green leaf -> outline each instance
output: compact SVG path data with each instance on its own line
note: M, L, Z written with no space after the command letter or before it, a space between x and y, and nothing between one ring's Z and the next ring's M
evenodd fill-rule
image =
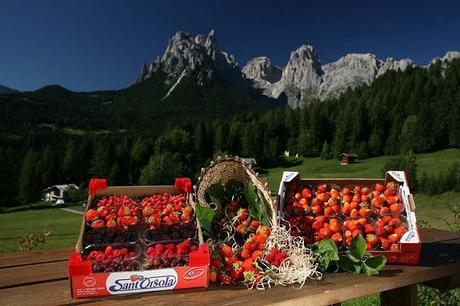
M212 209L209 207L198 205L195 206L196 216L201 225L202 230L205 237L210 237L212 232L212 223L214 218L216 214L216 212Z
M360 273L362 268L361 265L362 262L358 261L359 262L356 262L349 257L348 254L340 254L339 257L339 264L340 268L344 270L349 272L358 274Z
M380 255L376 256L373 256L366 259L362 264L362 266L363 272L369 276L374 275L378 275L379 271L383 269L386 263L386 259L384 255Z
M315 245L316 251L321 257L322 259L322 266L323 270L327 270L328 269L331 262L337 261L339 260L338 249L336 244L330 239L324 239Z
M351 242L350 243L349 249L352 255L357 259L362 260L366 250L366 242L362 235L360 234L352 238Z
M269 225L269 220L267 216L264 203L261 196L260 195L252 183L248 183L246 189L245 197L248 204L248 209L250 214L253 216L263 224L265 225Z

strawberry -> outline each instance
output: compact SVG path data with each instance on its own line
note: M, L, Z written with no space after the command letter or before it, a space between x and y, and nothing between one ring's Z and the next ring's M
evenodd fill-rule
M398 235L399 234L392 233L394 234L389 235L388 238L389 241L394 244L395 243L399 242L400 238Z
M374 234L367 234L365 238L366 242L372 247L370 248L374 248L377 244L379 240L378 239L376 235Z
M91 227L94 229L99 229L103 227L104 227L104 221L100 219L99 219L95 221L94 220L91 224Z
M250 223L249 227L250 227L252 231L256 231L258 228L260 224L261 223L257 220L252 220Z
M256 232L256 234L260 234L265 235L268 237L270 234L270 228L268 226L264 225L260 225Z
M259 250L257 250L253 252L251 258L255 260L261 258L262 258L263 254L263 252Z
M99 213L98 211L93 209L90 209L86 212L85 217L86 221L89 222L95 221L99 217Z
M249 211L245 208L240 208L237 213L237 216L239 221L243 221L247 220L249 215Z
M252 251L256 250L258 247L258 242L252 240L248 240L243 246L243 249L248 249L246 250Z
M331 239L338 245L340 245L341 244L343 239L342 234L343 233L337 232L335 233L331 236Z
M236 232L241 235L244 236L246 235L248 231L248 227L246 222L239 224L236 228Z
M225 244L223 244L221 250L221 255L224 257L229 258L233 257L233 251L231 247Z
M111 219L106 222L106 227L110 229L112 229L116 228L117 224L117 222L113 219Z
M252 236L252 240L258 243L263 244L265 243L268 237L267 235L259 233L259 234L254 235Z
M240 205L240 202L236 200L232 200L229 204L229 206L233 211L237 211L235 210L239 209Z
M301 192L302 197L306 199L307 199L311 198L312 194L310 189L306 188L303 188Z
M209 277L209 281L212 283L217 283L217 278L220 271L219 268L215 267L216 266L211 266L210 269Z
M252 258L249 258L245 259L242 265L242 266L244 270L248 270L248 269L253 267L254 260Z
M108 256L112 254L113 250L112 246L108 245L110 246L107 246L104 252L105 256Z
M385 190L385 186L379 183L376 184L374 189L377 191L382 192Z
M251 268L246 270L243 272L244 281L247 283L250 283L257 282L259 278L259 270L255 268Z
M283 252L279 252L279 253L275 255L273 262L273 264L277 267L279 267L282 262L287 258L287 254L284 250Z
M219 271L217 277L221 284L230 284L232 280L228 272L224 270L220 270L222 271Z
M230 272L230 278L231 276L232 280L237 281L241 279L243 275L243 270L242 263L241 261L237 261L232 264Z
M247 259L252 257L252 251L247 249L243 249L241 252L241 256L243 259Z

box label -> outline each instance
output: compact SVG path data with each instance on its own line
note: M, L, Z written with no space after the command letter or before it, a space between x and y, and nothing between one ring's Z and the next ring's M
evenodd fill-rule
M160 270L143 271L133 272L129 272L113 273L108 276L106 282L106 289L112 294L123 294L127 292L143 292L174 289L178 282L178 275L174 269L164 269Z

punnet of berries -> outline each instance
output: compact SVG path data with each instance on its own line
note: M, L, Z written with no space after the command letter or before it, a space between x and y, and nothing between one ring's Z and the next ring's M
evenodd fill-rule
M130 271L138 270L140 267L140 263L138 259L139 253L135 244L126 244L128 245L113 246L109 245L105 247L90 247L84 250L83 260L92 260L92 272L107 272Z
M103 228L113 229L120 228L127 228L138 223L138 203L129 197L120 195L113 195L111 196L105 196L98 200L95 208L89 208L85 214L85 220L90 227L95 230Z
M146 259L144 263L143 268L148 270L151 269L158 269L174 267L180 266L184 266L188 265L189 261L189 253L197 250L197 244L190 239L187 239L179 243L174 242L166 243L154 243L147 246L146 251Z
M190 203L188 202L183 194L173 195L167 193L157 194L144 198L141 202L143 221L151 227L149 228L157 228L176 225L183 225L194 220L194 210Z
M93 272L109 272L160 269L188 265L190 253L196 251L198 247L197 241L198 237L197 222L195 222L195 212L191 204L187 202L184 194L172 195L168 193L162 193L144 197L140 205L135 200L123 195L116 195L103 197L97 200L95 205L85 213L86 226L83 236L83 243L86 247L82 252L82 259L92 261ZM142 216L138 220L138 215Z

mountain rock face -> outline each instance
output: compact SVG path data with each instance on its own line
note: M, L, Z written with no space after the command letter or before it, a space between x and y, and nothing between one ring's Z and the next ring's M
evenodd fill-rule
M252 78L265 94L275 98L284 92L288 98L288 104L292 107L300 107L305 101L312 100L324 100L337 97L347 89L370 83L378 77L390 70L399 70L404 71L410 66L414 66L413 62L408 59L403 59L399 61L389 58L385 62L379 59L373 54L348 54L334 62L325 65L321 65L317 54L312 46L303 45L292 53L289 62L283 70L281 79L275 83L260 82L261 78L257 73L245 73L246 77ZM243 69L243 71L253 66L252 60Z
M269 58L265 57L256 57L248 62L246 66L242 70L243 74L249 79L268 82L270 84L278 82L281 78L282 74L282 69L277 66L273 65L272 64Z
M149 78L156 72L165 72L168 76L165 82L169 89L163 99L167 98L174 90L184 77L192 76L196 79L195 83L199 86L203 85L206 80L220 77L239 90L247 93L249 87L256 90L260 97L276 98L278 102L287 99L288 105L294 108L301 106L308 101L317 100L325 100L338 97L348 89L370 84L377 78L389 71L404 71L410 67L414 67L415 63L408 59L396 60L392 58L388 58L384 61L369 53L354 53L348 54L331 63L322 65L314 48L309 45L303 45L291 53L289 61L283 69L272 63L268 57L257 57L251 60L241 69L232 55L222 51L218 48L215 31L211 30L207 36L199 34L194 36L184 32L178 32L170 39L163 55L157 58L149 65L143 65L140 77L134 83L140 83ZM441 61L442 65L456 58L460 58L460 52L450 51L444 57L432 59L431 64Z
M152 76L153 73L160 71L177 78L183 75L187 76L194 72L198 72L198 81L201 85L206 78L212 78L215 72L218 72L220 76L231 81L236 81L234 80L241 76L241 71L232 55L220 51L217 45L216 36L213 29L206 37L200 33L194 37L187 33L183 32L177 32L169 41L166 49L164 53L161 57L157 57L150 65L143 65L140 77L134 83L139 83Z

